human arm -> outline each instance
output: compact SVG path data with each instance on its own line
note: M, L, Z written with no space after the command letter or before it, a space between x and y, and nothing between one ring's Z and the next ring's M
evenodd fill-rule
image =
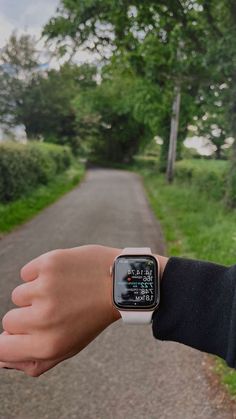
M154 313L153 320L153 333L156 338L162 340L176 341L208 353L215 354L226 360L227 364L232 367L236 368L236 299L235 295L236 275L236 265L227 267L213 263L203 261L172 257L167 262L161 284L161 302L158 310Z
M33 260L21 270L21 277L25 283L13 290L12 297L13 302L19 307L8 312L3 319L3 327L5 334L0 337L0 360L4 361L0 366L19 369L25 371L28 375L37 376L53 367L60 362L78 353L94 339L101 331L120 318L120 314L112 304L112 279L110 275L110 268L116 256L120 254L122 250L100 246L83 246L77 248L52 251ZM160 265L163 272L165 258L160 256Z
M102 246L84 246L78 248L53 251L41 256L28 264L22 269L21 276L25 282L13 291L12 300L20 308L9 311L3 319L3 328L7 334L0 336L0 360L4 361L0 366L19 369L33 376L37 376L50 369L60 362L78 353L107 327L120 318L120 314L112 304L112 282L110 274L110 267L121 250ZM200 261L177 258L167 258L157 255L161 269L161 302L153 317L153 333L157 339L177 341L204 351L216 354L227 360L229 366L235 366L236 353L235 348L235 321L236 317L234 293L236 277L236 267L227 268L223 266Z

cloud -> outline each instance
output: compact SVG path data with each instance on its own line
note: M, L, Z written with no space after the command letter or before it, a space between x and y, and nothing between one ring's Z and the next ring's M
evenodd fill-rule
M13 30L17 30L20 33L26 31L31 34L39 37L43 26L55 12L56 9L59 3L59 0L41 0L40 2L36 2L32 0L0 0L0 48L4 45L6 41L9 37Z
M0 14L0 26L1 30L0 37L0 47L2 47L6 42L8 38L10 33L14 30L14 25L12 25L12 23L8 21Z
M55 15L56 8L57 8L61 0L42 0L38 1L32 0L0 0L0 48L4 46L9 38L14 29L19 35L25 32L38 38L40 38L41 32L43 27L52 16ZM77 53L74 59L76 63L88 62L92 62L97 58L96 54L89 53L80 49ZM58 63L56 59L50 63L50 67L57 67ZM37 45L43 49L43 42ZM44 58L41 59L44 63Z

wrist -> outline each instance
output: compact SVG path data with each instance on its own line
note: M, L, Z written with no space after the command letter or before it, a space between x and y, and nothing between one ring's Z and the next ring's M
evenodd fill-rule
M159 274L160 276L160 280L162 279L165 268L167 263L169 259L168 257L167 259L167 257L156 254L155 253L155 258L158 260L159 264L159 270L160 270Z
M110 314L110 319L111 319L110 323L112 323L120 319L121 315L118 309L114 306L113 301L113 278L111 273L111 269L116 258L118 256L121 254L122 249L114 248L107 247L106 257L106 261L104 266L106 266L105 281L106 284L109 284L108 297L107 304Z
M114 322L119 319L121 318L121 314L119 310L113 303L113 298L112 294L113 288L113 279L110 271L110 282L111 290L110 294L111 298L111 304L112 322ZM167 262L168 262L168 258L164 256L157 255L153 255L157 260L158 261L159 269L159 277L161 281ZM109 253L112 258L110 263L109 266L109 271L112 266L113 266L115 258L121 254L121 249L115 249L107 248L109 249Z

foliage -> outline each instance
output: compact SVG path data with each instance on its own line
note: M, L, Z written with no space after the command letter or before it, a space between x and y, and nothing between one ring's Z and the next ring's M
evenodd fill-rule
M193 159L191 160L184 160L177 162L176 167L176 176L177 180L189 186L190 185L194 186L199 192L206 193L210 197L215 199L220 200L224 198L226 193L226 180L228 175L229 167L229 163L225 161L221 161L217 162L213 160L207 160Z
M231 135L232 130L227 120L226 113L228 97L229 95L227 83L219 83L221 84L213 83L207 91L203 89L199 89L199 117L195 117L194 126L194 135L203 136L212 144L215 146L215 157L219 159L223 158L225 154L224 149L227 137Z
M25 91L33 76L39 70L39 59L35 39L27 35L22 35L18 38L14 32L8 42L0 51L0 88L1 92L0 101L0 122L8 125L9 126L13 126L22 123L21 109L25 95Z
M74 153L90 153L91 157L101 160L121 162L131 160L134 153L139 152L147 142L157 135L163 139L159 166L162 171L166 169L171 123L173 117L172 106L177 85L181 91L181 105L177 149L177 159L181 159L182 145L190 124L198 128L198 134L206 136L217 147L216 156L220 159L226 136L236 136L235 113L236 20L235 0L189 0L133 1L95 0L85 1L61 0L57 13L43 29L49 41L56 42L59 56L69 52L70 62L59 69L40 73L35 67L38 61L35 45L32 40L25 38L22 47L15 36L5 48L1 57L5 64L16 62L22 74L27 69L27 77L18 77L16 71L10 72L2 67L3 75L0 79L2 94L0 100L0 114L26 126L28 135L37 138L43 136L52 142L70 145ZM80 48L99 53L102 58L96 83L97 69L91 65L79 66L71 64L73 55ZM235 179L236 150L228 177L228 203L236 206Z
M13 143L3 143L0 147L0 202L8 202L16 199L27 193L40 184L46 184L59 173L66 169L71 164L72 158L70 150L66 147L62 147L54 145L49 145L32 143L28 145L24 145Z
M144 123L141 119L135 117L134 111L136 90L136 80L131 79L130 75L117 73L111 77L107 72L104 76L103 81L95 90L86 92L74 101L74 105L77 111L77 121L82 137L89 143L90 159L102 162L129 162L145 140L146 135L148 130Z
M8 203L0 204L0 233L8 232L17 226L28 220L44 208L55 201L61 196L72 189L76 185L78 185L84 174L84 167L82 163L80 163L74 159L71 166L62 173L60 173L52 179L45 185L39 185L32 191L28 194L12 202Z
M214 373L218 375L221 383L224 385L227 391L230 395L232 399L232 400L236 401L236 374L234 369L228 367L227 364L220 359L216 359L215 364L214 362L213 369Z
M236 26L236 4L234 0L221 0L217 2L210 2L209 6L211 14L211 19L214 23L215 27L215 38L209 43L208 41L208 61L210 62L213 69L212 85L223 83L226 87L223 93L221 114L223 112L223 129L235 138L236 138L236 126L235 122L236 118L236 109L235 90L236 80L235 76L236 64L236 50L235 46ZM234 142L234 152L232 155L231 168L227 182L227 201L230 206L236 206L235 182L236 150L236 145ZM219 120L222 125L222 117L220 116Z
M236 163L236 149L234 145L233 156L234 156L231 162L231 166L229 172L229 177L227 180L227 188L226 201L229 208L235 208L236 206L236 169L235 171Z
M38 74L27 87L25 99L22 109L24 123L27 127L28 135L32 138L36 138L42 136L48 141L70 145L74 154L78 154L80 146L80 142L78 136L78 127L76 123L76 113L72 102L75 97L84 91L94 88L97 85L94 79L96 72L96 68L85 64L80 66L65 64L58 70L50 70L45 74Z
M73 99L78 96L80 92L95 88L96 84L95 77L97 71L95 67L85 64L79 66L71 64L65 64L57 70L53 69L49 70L42 69L39 58L36 41L28 35L23 35L18 38L14 33L0 53L0 86L1 90L0 105L0 121L9 127L19 124L23 124L29 139L37 139L43 137L52 142L70 145L75 155L78 154L80 146L75 111L72 104Z
M196 94L196 73L199 78L201 64L200 60L195 60L196 48L201 40L202 32L196 36L196 31L191 25L181 28L180 17L185 23L189 18L190 22L196 18L197 11L189 12L185 17L183 7L180 11L178 2L158 2L150 1L143 3L136 1L129 3L122 1L118 3L110 0L103 1L102 6L95 0L88 3L82 2L78 5L73 2L62 1L58 15L49 22L44 31L50 39L57 38L58 42L64 45L68 37L78 48L79 44L88 49L90 44L99 46L104 58L105 54L104 45L110 45L113 49L112 64L114 68L128 67L133 70L133 77L138 76L140 92L136 96L137 100L133 110L134 119L140 118L141 111L143 111L142 119L147 127L152 131L153 135L159 134L164 140L162 155L163 168L164 167L169 143L171 112L173 97L173 90L176 82L181 80L183 95L182 101L183 109L181 116L179 145L185 137L187 124L193 116L193 107L188 97ZM181 37L185 33L184 53L180 55L178 51L183 43ZM89 36L93 42L88 42ZM99 22L103 22L102 28ZM194 46L189 40L193 40Z
M180 1L176 0L147 1L131 0L133 2L108 0L101 2L95 0L78 2L62 0L57 14L46 26L44 32L50 40L56 38L59 45L63 45L65 51L69 45L75 50L80 46L100 53L103 59L107 58L107 49L109 45L113 61L118 62L124 53L136 75L159 89L158 106L153 106L153 117L145 108L148 125L155 126L156 132L163 140L161 167L165 169L169 143L171 110L175 85L181 86L181 108L178 144L178 155L180 156L181 144L186 135L188 124L196 117L200 120L199 130L207 134L216 146L218 159L226 135L235 135L235 76L236 54L235 45L236 15L235 0L220 0L216 2L205 0ZM216 97L222 84L226 84L227 88L220 94L221 98L217 101ZM208 121L202 124L202 117L208 112ZM218 134L214 135L215 130L218 124ZM138 106L143 106L140 99Z
M235 264L236 240L236 232L235 228L236 222L236 215L234 211L229 211L225 208L223 203L210 196L207 191L203 192L198 189L195 184L190 184L187 189L185 184L180 182L175 182L170 186L167 185L162 175L157 176L154 170L148 168L139 170L144 177L145 183L151 204L164 229L168 247L168 254L185 257L184 256L198 259L207 260L226 265Z
M169 255L212 261L224 265L231 265L235 264L236 243L236 215L235 211L230 211L225 208L222 202L214 199L209 195L207 191L201 192L195 184L190 184L187 189L185 183L176 182L168 186L162 176L157 177L155 171L148 169L140 169L138 172L144 176L144 181L152 208L160 221L164 230ZM228 368L222 360L217 360L216 365L216 371L219 375L222 382L230 393L235 396L236 392L236 371ZM212 165L215 172L218 166L220 173L225 162L215 161L209 161L203 166Z

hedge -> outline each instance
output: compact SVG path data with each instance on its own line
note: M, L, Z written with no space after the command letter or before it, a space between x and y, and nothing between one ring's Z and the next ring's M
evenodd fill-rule
M46 184L59 173L65 170L72 163L72 155L70 150L68 147L51 144L39 143L29 143L26 145L7 142L0 145L0 202L5 203L12 201L31 191L34 188L41 184Z
M206 193L210 197L216 199L223 199L226 193L227 183L227 179L229 168L229 163L226 161L220 161L193 159L188 160L183 160L176 163L176 180L183 182L193 185L200 191Z

